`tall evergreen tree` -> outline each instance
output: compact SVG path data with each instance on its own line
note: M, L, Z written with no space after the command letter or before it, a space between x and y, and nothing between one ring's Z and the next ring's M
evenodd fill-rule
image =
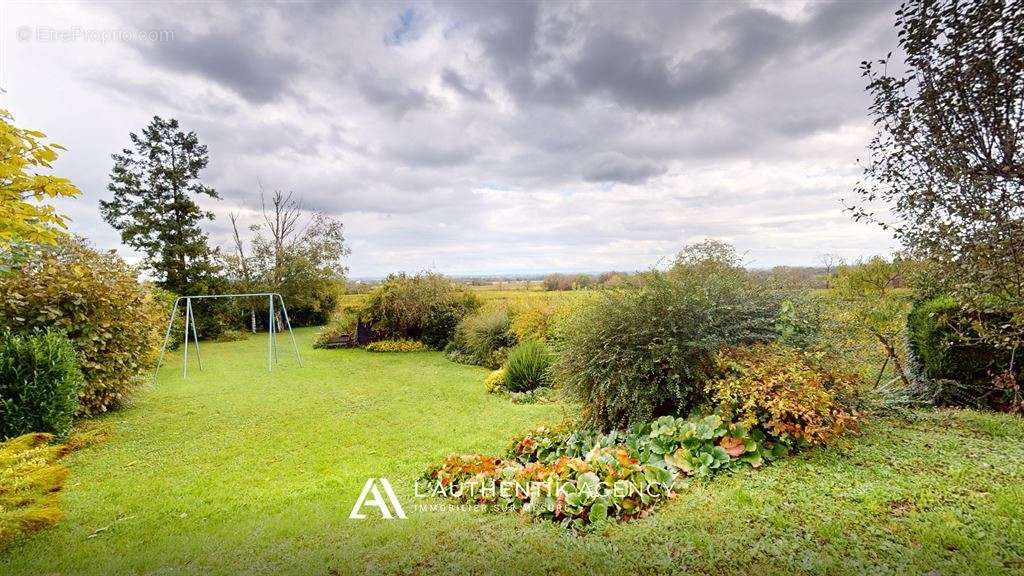
M111 156L115 161L108 189L115 194L112 201L100 201L101 212L106 222L121 232L122 242L146 254L144 263L156 276L160 286L179 294L194 294L206 291L217 270L207 236L200 227L202 220L213 220L213 214L202 210L195 200L203 195L220 199L216 191L199 180L199 172L208 165L207 147L199 143L196 133L180 131L178 120L155 117L140 135L130 133L131 147Z

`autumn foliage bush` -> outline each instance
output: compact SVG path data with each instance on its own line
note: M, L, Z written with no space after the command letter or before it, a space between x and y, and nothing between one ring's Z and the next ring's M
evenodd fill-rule
M760 429L770 436L796 446L826 443L856 423L859 415L849 406L855 402L859 385L857 377L835 368L825 359L811 353L777 344L758 344L750 346L729 348L722 351L717 360L717 366L720 376L707 384L707 394L720 413L747 427Z
M88 415L104 412L125 402L134 388L143 380L156 359L166 320L166 311L154 297L151 291L136 280L136 271L114 253L96 251L77 239L65 238L55 247L33 246L23 266L0 277L0 323L16 334L29 334L50 329L63 331L73 343L85 381L79 396L79 413Z
M381 337L388 339L417 339L436 349L443 349L455 333L456 327L461 320L480 306L480 301L474 294L463 289L449 279L439 274L427 273L411 276L403 273L389 275L386 280L368 295L358 315Z

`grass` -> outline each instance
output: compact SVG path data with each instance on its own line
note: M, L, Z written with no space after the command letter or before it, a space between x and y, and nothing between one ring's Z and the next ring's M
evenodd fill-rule
M298 331L306 365L300 368L282 352L280 369L265 372L265 339L203 345L206 372L193 371L183 382L177 355L154 387L141 393L135 406L100 419L114 431L110 440L75 452L66 461L72 471L62 500L66 518L57 526L27 538L0 554L0 574L139 574L556 573L841 574L878 573L1003 574L1024 572L1024 425L1018 417L962 411L923 412L911 420L878 420L841 445L796 456L766 468L695 484L646 519L575 537L552 525L473 510L443 510L446 502L414 499L411 483L426 465L451 451L501 452L512 434L539 423L561 419L564 408L551 405L518 405L483 392L484 369L448 363L439 353L373 354L358 350L311 351L312 330ZM410 519L350 521L347 516L367 477L389 477Z

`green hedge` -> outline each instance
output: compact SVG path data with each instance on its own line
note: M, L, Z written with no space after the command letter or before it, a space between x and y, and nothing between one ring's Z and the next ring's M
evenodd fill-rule
M1004 391L995 389L993 380L995 375L1006 371L1010 365L1010 353L978 339L972 322L997 322L1001 319L994 314L981 318L969 317L951 296L942 295L914 304L907 318L908 352L912 364L917 364L920 370L919 377L928 383L922 389L929 397L923 399L941 405L1001 408L1006 400ZM1018 381L1024 374L1018 367Z
M55 331L25 336L0 334L0 439L15 437L30 432L52 433L58 440L67 437L78 404L78 394L84 382L72 343L66 336Z

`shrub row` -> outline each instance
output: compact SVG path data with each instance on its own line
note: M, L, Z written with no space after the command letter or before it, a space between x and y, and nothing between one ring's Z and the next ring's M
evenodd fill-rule
M126 401L131 391L140 383L154 363L163 334L167 312L148 289L137 282L136 272L114 253L94 251L79 240L67 238L55 247L33 247L24 264L17 270L0 276L0 323L13 333L25 335L52 329L64 332L73 343L85 382L79 397L79 412L86 415L99 413L116 407Z

